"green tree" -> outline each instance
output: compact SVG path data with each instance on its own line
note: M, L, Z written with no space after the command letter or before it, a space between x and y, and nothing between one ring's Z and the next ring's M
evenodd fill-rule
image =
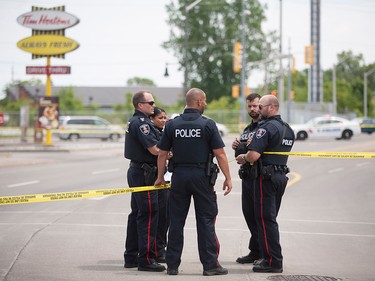
M222 96L231 96L231 89L233 84L239 84L240 80L240 73L234 73L232 69L233 61L233 44L237 41L241 41L241 23L242 1L238 0L229 1L223 0L204 0L188 12L188 17L186 22L185 7L193 2L193 0L180 0L172 1L166 5L167 12L169 16L168 24L170 25L170 39L163 43L163 47L168 50L172 50L177 58L182 68L184 67L184 51L187 50L188 74L189 79L188 84L192 87L198 87L205 90L209 102ZM260 4L258 0L245 0L245 11L251 11L246 13L245 28L246 47L243 51L247 62L259 60L264 57L263 51L266 39L266 37L261 29L262 22L265 20L264 7ZM185 47L185 33L189 43ZM186 24L188 32L184 33Z
M147 78L135 77L134 77L127 80L127 86L151 86L156 87L156 84L151 80Z
M336 72L336 87L337 109L338 113L354 112L359 116L363 116L363 103L364 73L371 69L375 68L375 64L365 65L362 54L355 55L352 51L343 51L337 55ZM325 71L323 76L324 82L324 101L332 102L332 69ZM374 116L374 105L372 99L371 91L368 91L368 112L370 116ZM368 89L374 89L375 85L375 78L370 76L368 78Z
M57 94L59 97L59 107L60 111L78 111L84 109L84 106L82 101L81 100L74 97L74 91L73 87L69 87L62 90Z

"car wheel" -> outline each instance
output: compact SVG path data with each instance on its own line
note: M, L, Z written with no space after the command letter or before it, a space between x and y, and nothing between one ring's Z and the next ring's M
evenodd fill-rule
M303 131L301 131L297 133L296 139L299 140L304 140L308 138L307 132Z
M110 140L114 141L118 141L120 139L120 135L118 134L111 134L109 138L110 138Z
M350 130L344 130L342 134L342 139L348 139L348 140L353 136L353 132Z
M69 140L74 141L78 141L80 137L79 134L70 134L68 138Z

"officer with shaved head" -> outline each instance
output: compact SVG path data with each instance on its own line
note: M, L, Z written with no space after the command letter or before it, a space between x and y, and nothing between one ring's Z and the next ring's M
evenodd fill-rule
M227 158L224 148L224 144L214 121L202 116L206 106L206 95L201 89L191 88L186 95L186 106L184 112L179 116L167 122L165 127L163 136L158 144L159 149L158 164L158 177L154 185L165 184L163 177L165 166L169 151L173 148L173 172L171 182L169 214L170 214L170 225L168 237L166 260L168 266L167 275L177 275L180 264L183 247L183 235L186 218L190 207L191 197L193 197L194 201L198 239L199 258L203 266L203 275L207 276L228 274L228 270L220 265L218 258L220 247L215 231L215 222L218 211L216 196L214 186L219 168L212 162L215 156L225 179L223 184L224 196L232 190L232 185Z
M277 98L272 95L265 95L259 101L259 109L262 121L252 138L247 141L247 153L238 155L236 159L238 163L242 165L247 162L251 165L257 165L257 170L260 172L256 179L254 194L254 211L257 224L261 259L253 267L253 272L267 272L280 273L283 271L283 258L280 245L278 224L276 220L288 179L286 175L289 171L287 164L288 157L287 152L290 152L294 143L294 132L287 123L282 120L279 114L279 103ZM272 154L272 152L280 152L286 154Z

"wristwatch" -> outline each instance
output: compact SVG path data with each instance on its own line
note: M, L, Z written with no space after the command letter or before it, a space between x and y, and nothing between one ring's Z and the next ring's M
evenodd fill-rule
M246 155L245 153L242 157L242 158L246 164L247 161L246 159Z

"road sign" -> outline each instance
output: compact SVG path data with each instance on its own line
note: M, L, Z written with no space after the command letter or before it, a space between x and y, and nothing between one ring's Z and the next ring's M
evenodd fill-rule
M26 74L30 74L39 75L37 74L43 75L48 74L46 75L55 74L70 74L71 72L71 67L69 66L27 66L26 69Z

